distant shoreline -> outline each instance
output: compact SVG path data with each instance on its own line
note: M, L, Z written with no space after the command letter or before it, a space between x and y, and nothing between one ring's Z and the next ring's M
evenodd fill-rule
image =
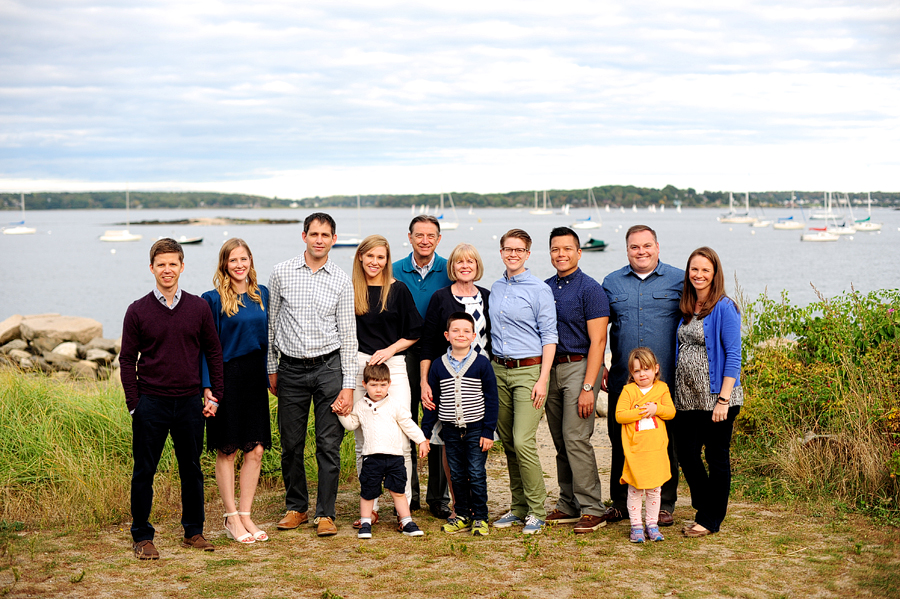
M272 224L272 225L291 224L297 224L302 221L295 219L247 219L224 217L217 217L213 218L194 218L167 220L155 220L136 221L128 223L131 225L186 225L209 226L238 225ZM118 225L125 226L126 223L118 223Z

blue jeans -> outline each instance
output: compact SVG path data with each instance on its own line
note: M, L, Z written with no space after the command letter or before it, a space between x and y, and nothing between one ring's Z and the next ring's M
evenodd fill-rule
M336 352L326 357L306 363L290 363L282 358L278 370L278 423L282 446L281 464L286 496L286 509L304 513L310 508L304 457L307 427L311 403L315 414L316 458L318 469L318 485L315 517L335 518L335 504L339 481L340 461L340 449L345 430L331 407L342 389L342 373L340 355Z
M455 496L455 510L457 515L480 520L488 520L486 470L487 451L482 451L480 445L483 424L479 421L464 428L460 428L446 422L442 423L441 437L444 442Z
M202 534L205 516L203 484L203 476L200 464L204 428L203 405L200 394L184 397L161 397L142 394L132 417L134 467L131 486L132 537L134 541L153 540L155 531L149 520L153 497L153 482L166 439L171 433L181 484L182 514L181 522L186 537Z

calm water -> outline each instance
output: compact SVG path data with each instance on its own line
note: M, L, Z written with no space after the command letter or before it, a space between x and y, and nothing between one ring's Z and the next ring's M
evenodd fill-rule
M220 243L232 236L240 236L250 244L261 281L266 282L273 265L302 252L301 225L183 226L132 226L131 231L145 236L137 243L105 243L97 240L104 230L125 219L124 211L28 211L27 224L39 230L34 236L0 236L0 249L6 266L0 291L0 320L10 315L51 312L95 318L103 324L106 337L119 337L125 309L131 301L147 293L155 283L149 269L149 247L158 236L204 236L203 245L184 247L186 268L181 278L181 287L196 294L209 289ZM579 232L583 240L590 233L612 245L603 253L584 253L580 266L598 280L628 262L624 250L624 231L633 224L646 223L658 231L663 261L683 268L690 251L704 244L716 249L724 262L729 293L733 291L735 274L746 293L753 297L767 290L773 296L786 289L796 303L805 304L816 300L811 283L829 297L854 287L861 291L900 287L900 269L896 266L900 248L900 211L873 210L873 220L885 223L881 233L857 234L834 243L801 243L799 231L778 231L717 223L718 210L685 209L680 215L671 209L662 213L604 212L602 229ZM554 273L549 261L547 236L552 227L569 224L588 215L587 211L573 211L571 215L534 216L526 210L484 209L469 215L463 208L459 211L460 229L445 232L438 252L446 257L457 242L468 241L478 248L486 262L485 287L502 274L498 238L511 227L523 227L536 240L528 266L543 279ZM406 235L410 209L363 209L361 236L379 232L391 242L394 259L409 253ZM130 214L136 220L227 216L253 219L262 217L303 219L307 210L140 210ZM333 209L339 236L357 236L357 211ZM349 272L354 254L353 249L333 249L332 257ZM18 213L0 212L0 223L19 219ZM773 219L789 212L768 210L765 218Z

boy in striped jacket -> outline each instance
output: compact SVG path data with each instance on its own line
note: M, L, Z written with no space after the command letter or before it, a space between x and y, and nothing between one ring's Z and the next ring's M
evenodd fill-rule
M438 419L441 427L440 435L445 444L445 451L450 469L452 488L454 492L456 517L449 520L443 527L444 532L452 534L468 531L474 536L485 536L489 534L487 500L486 465L487 453L493 445L499 405L495 373L487 357L473 350L472 345L475 339L473 316L463 312L455 312L448 318L445 335L451 346L442 358L433 362L427 379L433 393L435 407L424 412L422 427L425 437L429 438Z

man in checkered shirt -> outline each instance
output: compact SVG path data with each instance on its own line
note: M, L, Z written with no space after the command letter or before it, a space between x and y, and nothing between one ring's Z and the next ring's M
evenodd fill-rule
M278 423L282 447L282 470L286 493L286 515L277 525L279 529L294 529L308 521L309 499L305 472L304 453L310 405L314 408L318 481L315 521L318 536L336 535L335 505L340 467L340 446L345 432L336 414L348 414L352 409L358 366L353 287L350 277L329 258L329 251L337 239L335 220L326 213L312 213L305 220L302 238L307 247L302 254L275 266L267 284L270 292L268 369L271 392L278 397Z

